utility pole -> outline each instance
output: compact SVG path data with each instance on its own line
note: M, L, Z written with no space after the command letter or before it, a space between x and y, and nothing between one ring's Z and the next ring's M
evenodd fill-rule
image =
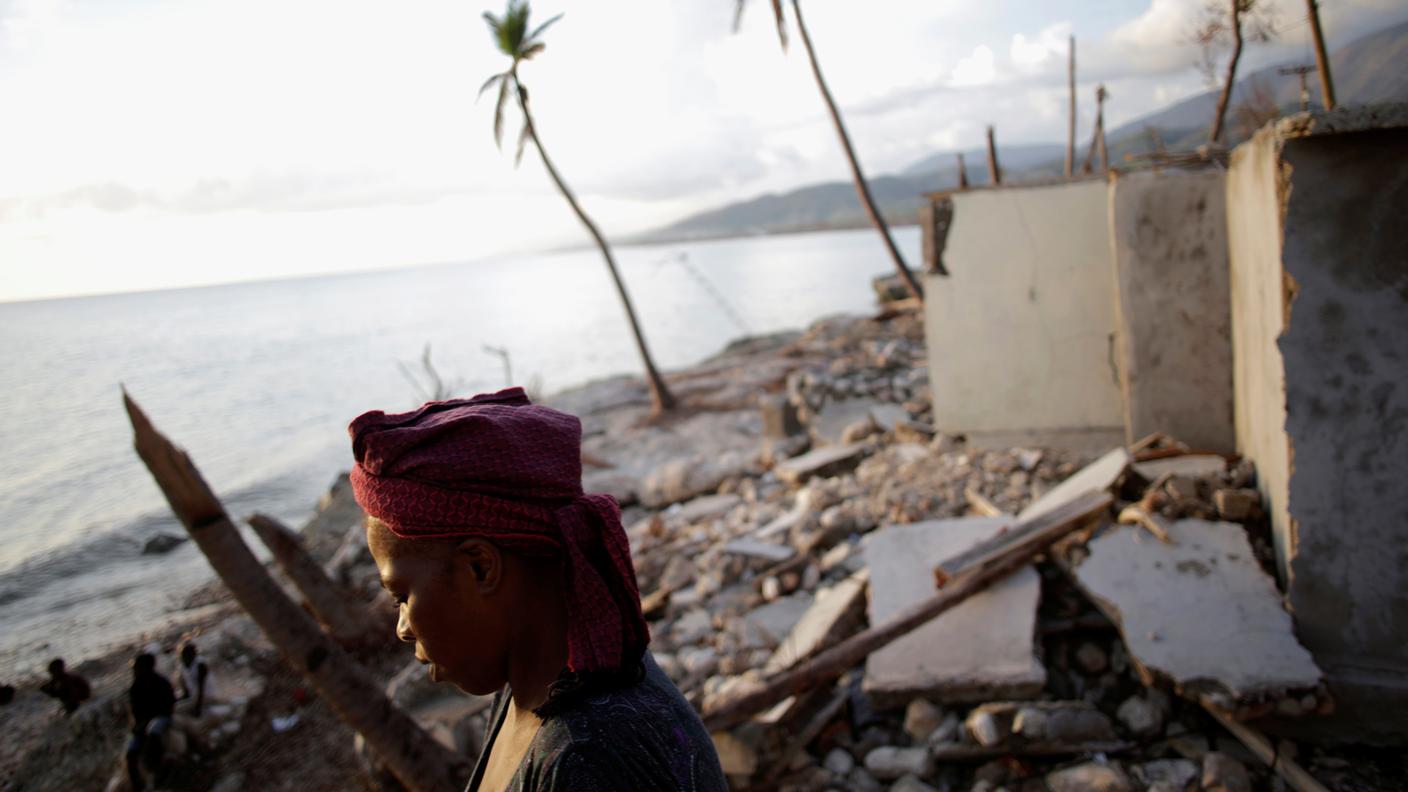
M1075 84L1076 80L1076 56L1075 51L1076 45L1075 38L1072 34L1069 38L1068 63L1068 82L1069 104L1068 135L1068 143L1065 164L1065 176L1070 179L1074 174L1075 159L1076 118L1077 104Z
M1282 67L1278 69L1278 74L1285 75L1295 75L1299 77L1301 111L1305 112L1309 110L1310 95L1308 87L1307 76L1310 72L1315 70L1315 66L1301 65L1300 66Z
M958 151L956 154L957 168L957 187L960 189L967 189L969 185L963 153Z
M990 184L994 186L1001 184L1001 171L999 166L997 153L994 136L994 129L990 124L986 130L987 152L987 161L989 174Z
M1326 50L1316 0L1307 0L1308 13L1322 87L1322 97L1326 110L1335 109L1336 103L1329 59Z

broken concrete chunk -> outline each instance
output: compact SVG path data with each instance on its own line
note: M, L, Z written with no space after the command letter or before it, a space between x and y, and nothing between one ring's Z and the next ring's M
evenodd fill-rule
M1133 468L1140 476L1149 481L1155 481L1165 474L1195 478L1208 478L1217 476L1226 471L1228 463L1224 457L1217 455L1187 455L1134 463Z
M1210 752L1203 757L1201 772L1201 789L1210 792L1251 792L1252 786L1248 772L1242 763L1224 753Z
M1102 764L1095 762L1087 762L1082 764L1051 772L1045 778L1047 788L1052 792L1133 792L1135 787L1126 773L1116 764Z
M1120 722L1134 734L1142 738L1154 737L1162 734L1169 707L1167 696L1157 689L1149 689L1142 695L1134 695L1122 702L1118 708L1116 715Z
M667 512L667 516L673 521L681 523L695 523L722 517L743 501L738 495L730 494L717 494L698 497L679 505L677 510L673 509Z
M794 436L802 433L804 429L799 419L796 405L784 395L769 395L760 398L760 409L763 427L763 434L765 438L779 439Z
M905 775L928 776L933 770L933 761L924 747L906 748L899 748L892 746L881 746L870 751L865 758L865 768L877 778L886 780L897 779Z
M1147 762L1134 768L1135 775L1147 786L1151 789L1155 787L1182 792L1195 784L1199 779L1201 769L1197 763L1186 759L1165 759Z
M1113 487L1131 463L1132 458L1127 449L1121 447L1112 450L1058 485L1029 505L1018 515L1020 520L1027 521L1050 512L1090 491L1103 492Z
M813 653L821 647L835 642L858 630L861 625L863 606L869 572L863 571L847 578L833 586L818 590L810 606L797 622L764 667L764 673L770 674L791 667L796 661Z
M1045 683L1045 668L1034 656L1036 609L1041 587L1037 573L1028 566L869 656L863 686L873 697L898 701L923 695L937 701L970 701L994 698L1021 698L1037 696ZM885 527L867 536L863 546L870 573L869 621L878 625L904 609L933 595L933 567L965 552L1010 524L1008 519L971 517Z
M1088 544L1089 557L1074 568L1076 582L1121 630L1131 656L1146 675L1171 681L1187 696L1205 695L1224 710L1280 699L1293 692L1298 696L1319 686L1321 674L1308 652L1296 641L1291 620L1271 579L1257 563L1242 527L1235 524L1189 519L1169 523L1172 545L1152 540L1131 526L1115 526Z
M889 792L939 792L936 788L924 782L914 775L904 775L889 788Z
M917 742L924 742L929 736L941 723L944 717L944 711L925 699L919 698L911 701L906 708L903 726L906 733Z
M795 551L791 547L750 539L745 538L733 540L722 547L724 552L755 558L759 558L774 562L784 561L792 557Z
M1253 489L1219 489L1213 493L1213 501L1220 517L1227 520L1242 521L1254 516L1260 509L1261 501L1259 492Z
M866 449L866 445L857 443L846 445L818 448L796 457L778 463L774 468L774 472L780 480L793 484L799 484L813 476L822 475L830 475L848 470L858 464Z
M860 421L872 422L872 408L882 406L879 402L869 399L848 399L833 401L827 404L812 418L808 427L814 443L820 446L833 445L844 442L842 436L847 428Z
M970 714L967 722L970 732L981 745L990 746L1011 742L1015 746L1034 744L1052 744L1077 745L1084 743L1109 743L1117 739L1113 726L1109 719L1092 705L1082 701L1054 701L1050 702L993 702L976 707Z

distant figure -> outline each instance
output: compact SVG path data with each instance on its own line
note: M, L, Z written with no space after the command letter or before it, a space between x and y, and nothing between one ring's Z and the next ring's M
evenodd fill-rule
M15 696L15 688L10 685L0 686L0 706L8 705L12 702Z
M126 762L133 792L142 792L146 787L142 771L142 765L155 774L160 769L164 751L163 736L171 722L175 701L175 693L169 681L155 671L156 661L152 654L143 652L133 659L133 681L129 694L132 723L132 736L126 749Z
M59 700L66 716L72 714L82 702L90 697L90 687L86 680L75 674L67 673L63 658L56 658L47 666L51 679L40 687L41 692Z
M191 700L191 715L196 718L201 717L202 710L210 692L211 681L207 663L198 657L198 651L194 643L185 643L180 652L179 681L179 701Z

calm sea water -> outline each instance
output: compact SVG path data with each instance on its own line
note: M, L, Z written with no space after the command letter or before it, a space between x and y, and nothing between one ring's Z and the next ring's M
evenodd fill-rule
M610 374L639 371L639 361L609 278L596 252L584 250L473 263L182 290L0 305L0 415L0 679L38 670L55 653L75 660L141 634L212 573L190 542L164 556L142 556L144 541L161 532L182 533L134 451L118 388L124 385L165 433L187 449L234 516L260 510L297 524L310 515L320 494L351 461L344 426L364 409L413 409L422 399L397 366L415 363L428 342L438 371L468 394L504 386L503 364L483 346L508 348L517 380L539 379L549 393ZM695 363L739 336L804 326L821 315L872 310L871 277L891 269L875 234L857 231L627 248L616 252L655 357L667 369ZM898 231L898 241L912 262L918 259L917 229Z

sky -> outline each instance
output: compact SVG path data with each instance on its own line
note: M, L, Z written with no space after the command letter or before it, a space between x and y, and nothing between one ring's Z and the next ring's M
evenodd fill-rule
M510 115L505 152L492 142L493 96L475 97L481 82L507 64L493 46L480 14L503 6L469 0L0 0L0 301L160 288L455 261L582 243L584 234L531 152L516 169L511 149L518 121ZM538 0L534 20L565 14L545 35L547 50L520 71L547 151L608 236L628 235L731 201L849 176L800 46L781 51L765 0L752 0L736 34L729 0ZM824 70L868 174L894 172L937 151L981 146L984 127L995 124L1000 144L1062 141L1065 133L1066 36L1078 38L1081 136L1092 127L1094 85L1107 84L1109 129L1208 88L1188 36L1204 0L805 0L802 7ZM1403 0L1321 0L1322 19L1332 47L1408 16ZM1303 0L1270 0L1280 40L1248 49L1246 68L1309 57Z

